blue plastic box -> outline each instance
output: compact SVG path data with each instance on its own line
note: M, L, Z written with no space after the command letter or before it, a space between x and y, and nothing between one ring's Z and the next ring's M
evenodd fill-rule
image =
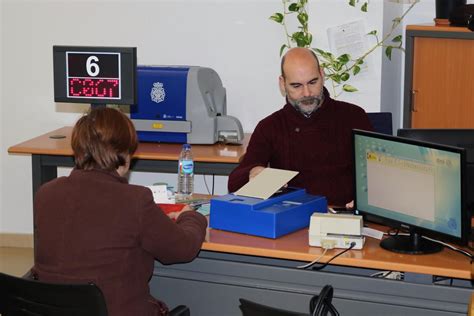
M309 226L311 216L314 212L327 213L327 199L323 196L318 196L307 194L305 189L287 188L284 193L272 197L266 200L229 194L211 199L210 214L210 227L212 228L253 235L271 238L276 238Z

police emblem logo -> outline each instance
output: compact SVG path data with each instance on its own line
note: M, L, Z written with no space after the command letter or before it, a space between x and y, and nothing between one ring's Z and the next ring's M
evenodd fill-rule
M153 83L153 87L150 92L151 100L156 103L160 103L160 102L164 101L166 94L163 85L163 83L158 82L154 82L156 83Z

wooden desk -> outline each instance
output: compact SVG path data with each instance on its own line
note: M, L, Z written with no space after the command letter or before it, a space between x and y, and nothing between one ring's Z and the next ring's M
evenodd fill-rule
M12 154L32 154L33 195L42 184L51 180L57 177L57 167L71 167L74 165L73 154L70 144L72 127L64 127L13 146L8 149L8 152ZM193 145L192 148L196 174L204 174L227 175L237 166L246 149L251 134L246 134L242 145L227 145L218 143L213 145ZM177 162L182 145L178 144L140 143L136 152L131 166L131 170L138 171L176 173L178 168ZM57 139L50 137L59 135L66 137Z
M319 291L326 284L332 284L335 289L334 303L342 315L466 315L471 294L470 271L469 260L460 254L445 250L438 254L411 256L392 253L381 249L376 240L368 239L364 250L352 250L337 258L322 271L302 270L295 267L313 260L321 254L321 249L308 246L307 230L302 230L275 240L209 229L207 237L199 256L192 263L164 266L157 263L150 284L152 294L173 306L183 304L190 306L194 315L241 315L238 306L238 297L247 298L283 308L307 312L310 297ZM57 166L73 166L72 151L70 147L71 127L64 127L9 148L9 154L32 154L34 192L43 183L57 177ZM194 145L193 150L197 173L226 175L236 166L245 151L248 140L248 134L243 146L232 146L219 144L208 146ZM164 144L144 143L139 145L131 170L158 172L177 172L177 160L181 146L176 144ZM406 278L402 281L374 278L371 274L386 270L403 271ZM433 282L434 275L454 279L451 287L450 280ZM330 250L321 260L325 262L340 250ZM54 135L66 135L65 139L50 139Z
M209 229L200 254L192 263L167 266L156 264L153 278L150 283L152 294L172 305L187 304L196 315L241 315L238 306L238 298L246 298L282 308L307 313L310 298L326 284L330 284L335 288L334 303L342 315L466 315L472 292L470 259L465 256L446 249L439 253L427 255L406 255L389 252L379 247L379 241L368 237L363 250L352 250L333 260L331 264L320 271L298 269L295 267L313 260L322 255L322 248L308 247L308 236L306 228L274 240L217 230ZM376 278L370 275L382 271L404 271L404 280L395 280ZM319 261L325 262L342 250L329 250Z

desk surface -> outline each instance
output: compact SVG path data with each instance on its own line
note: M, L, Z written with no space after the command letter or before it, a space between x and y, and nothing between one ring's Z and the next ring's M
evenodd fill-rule
M8 149L8 153L21 154L41 154L50 155L73 156L73 154L70 143L72 127L63 127L13 146ZM250 134L245 134L244 140L242 145L230 145L218 143L211 145L192 145L193 157L195 162L238 163L245 152L250 138ZM134 155L134 158L155 160L157 159L164 160L178 160L182 145L178 144L152 143L140 143ZM50 136L61 135L66 138L55 139Z
M471 267L469 258L459 253L446 249L439 253L426 255L407 255L395 253L382 249L379 245L379 240L372 238L367 238L363 250L351 250L333 260L331 264L355 267L436 275L440 276L465 279L471 279ZM263 238L213 229L209 229L202 249L206 250L229 253L283 259L295 260L311 262L322 254L323 249L318 247L309 247L308 242L308 229L303 229L277 239ZM329 251L320 261L325 262L342 250L337 248ZM383 226L373 226L378 229L383 230Z

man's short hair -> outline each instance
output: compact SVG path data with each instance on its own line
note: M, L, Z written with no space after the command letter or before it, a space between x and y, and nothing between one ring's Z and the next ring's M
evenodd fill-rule
M284 63L286 58L286 54L282 57L281 62L281 75L284 79L285 78L284 69ZM311 52L315 59L317 64L318 70L319 72L319 67L320 67L318 58L316 54L312 49L307 49Z
M133 155L138 145L137 135L133 124L127 116L119 110L111 108L93 108L85 115L78 120L73 129L71 143L75 158L75 168L88 170L92 169L115 170L120 166L126 165L127 157Z

